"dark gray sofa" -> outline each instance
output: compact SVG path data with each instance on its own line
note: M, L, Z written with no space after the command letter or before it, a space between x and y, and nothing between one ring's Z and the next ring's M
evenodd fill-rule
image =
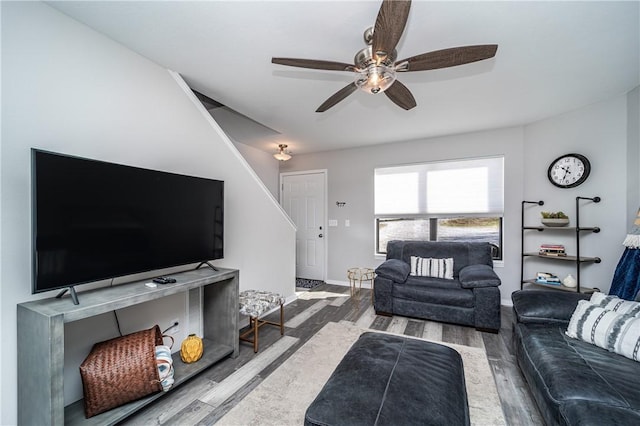
M514 313L513 344L518 364L531 390L532 394L547 425L640 425L640 387L637 382L640 375L640 363L585 342L565 336L567 326L579 300L589 299L589 295L546 290L525 290L512 293Z
M498 286L502 283L493 270L492 249L490 243L461 242L401 241L395 240L388 242L386 261L377 268L374 283L374 307L377 314L386 315L398 315L458 324L472 326L479 330L497 332L500 327L500 292ZM410 275L410 256L441 259L453 257L453 280Z

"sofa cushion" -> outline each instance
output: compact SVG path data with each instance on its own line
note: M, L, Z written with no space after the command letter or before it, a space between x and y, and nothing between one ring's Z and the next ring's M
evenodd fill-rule
M580 301L577 306L568 326L566 333L569 337L579 339L636 361L640 361L640 318L629 315L622 315L593 304L588 301Z
M459 279L460 283L463 288L473 288L482 287L499 286L502 282L495 272L492 267L482 264L477 264L475 265L470 265L460 270Z
M451 280L432 277L418 277L410 275L405 282L405 284L410 285L424 286L434 288L455 288L460 289L461 287L458 280L455 279Z
M380 276L391 280L397 283L402 283L406 280L410 273L410 265L401 260L397 259L390 259L383 262L377 269L376 267L375 273Z
M459 285L456 280L448 280L433 278L423 279L419 284L410 284L410 277L405 284L394 286L392 292L393 297L418 302L458 307L473 308L475 300L473 291L469 289L462 289Z
M423 258L414 256L410 256L410 275L414 276L431 277L447 279L453 279L453 271L454 263L453 258L438 259L436 258Z

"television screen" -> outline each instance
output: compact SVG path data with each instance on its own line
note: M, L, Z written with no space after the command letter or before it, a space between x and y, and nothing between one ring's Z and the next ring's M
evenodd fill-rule
M194 177L80 158L32 149L32 179L33 293L68 287L89 282L180 265L223 258L224 181Z

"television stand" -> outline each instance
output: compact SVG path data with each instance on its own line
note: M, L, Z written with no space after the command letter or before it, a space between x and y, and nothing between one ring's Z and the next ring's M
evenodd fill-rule
M57 299L61 299L65 293L69 290L71 298L74 305L79 305L79 300L76 292L74 286L69 286L71 287L66 288L61 291L55 296Z
M145 286L146 280L90 290L82 292L83 305L73 305L68 298L53 298L36 300L18 304L17 311L18 425L56 426L70 425L97 426L114 425L165 394L160 392L86 419L82 400L64 405L65 324L181 293L186 294L188 310L187 315L201 318L204 347L204 355L198 362L187 364L180 361L179 351L174 354L174 385L168 392L226 357L237 357L239 350L238 328L239 284L239 270L222 268L217 271L205 268L172 274L178 282L153 288ZM85 342L89 348L93 342Z
M205 262L202 262L195 268L196 270L205 265L209 266L213 271L218 271L218 269L209 262L207 261L203 261Z

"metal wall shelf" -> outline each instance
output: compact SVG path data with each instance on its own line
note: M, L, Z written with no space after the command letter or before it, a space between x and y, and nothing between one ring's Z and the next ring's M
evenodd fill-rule
M592 233L599 233L601 229L598 227L580 227L580 200L588 200L598 204L602 199L599 197L578 197L576 199L576 213L575 217L576 227L525 226L524 221L525 206L531 204L542 206L545 201L522 201L521 216L521 289L527 284L556 289L565 291L590 293L594 291L594 289L581 286L580 280L581 264L586 263L601 263L600 257L581 256L580 251L580 247L581 233L585 232ZM576 288L567 287L562 284L558 285L538 282L534 279L525 279L524 274L524 264L526 258L533 258L564 262L574 262L576 270ZM574 234L576 246L576 253L563 256L546 255L535 252L525 252L525 231L572 233Z

